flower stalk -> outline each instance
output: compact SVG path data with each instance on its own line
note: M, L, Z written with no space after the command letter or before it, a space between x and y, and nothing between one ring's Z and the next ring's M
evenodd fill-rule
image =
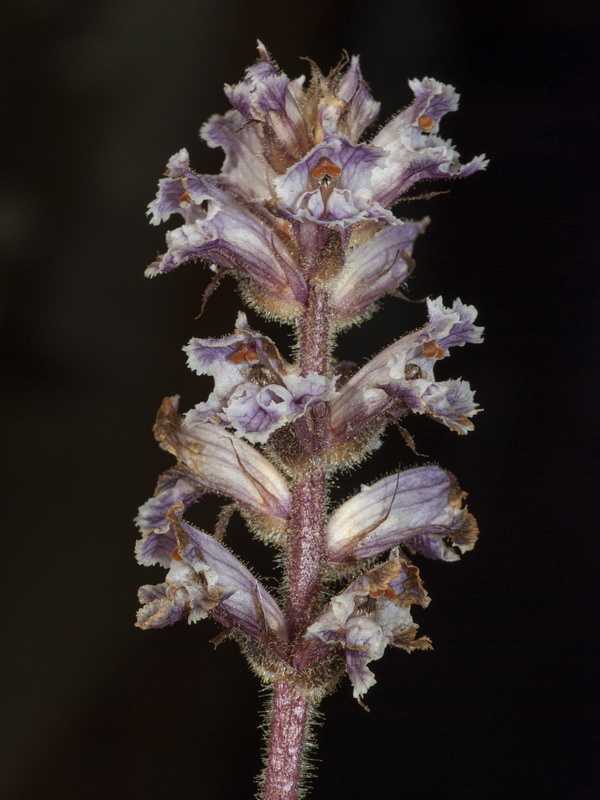
M296 800L301 790L304 767L304 757L310 716L309 703L303 691L297 686L292 678L283 677L275 680L269 723L270 730L264 779L263 796L264 800Z
M245 313L238 313L233 334L220 338L193 338L185 348L191 370L214 377L213 393L181 416L177 397L164 400L154 430L160 445L178 461L160 477L154 496L141 507L137 522L142 534L136 550L140 564L160 564L168 570L164 583L140 588L139 628L159 628L186 617L190 623L211 616L239 643L254 672L272 689L264 770L259 781L261 800L297 800L303 791L310 720L321 698L347 673L358 703L376 679L369 667L390 645L409 651L431 647L411 618L410 605L430 603L414 560L422 557L453 561L474 546L478 529L455 478L437 465L427 464L381 478L330 511L330 480L340 470L360 464L381 445L386 426L413 412L423 414L459 433L470 431L477 408L470 386L460 379L436 380L434 367L453 347L482 341L474 308L457 300L448 308L440 298L427 301L428 318L422 328L401 337L359 369L335 358L335 333L367 319L377 310L377 301L405 283L413 269L412 247L429 222L397 219L389 208L418 180L464 177L486 167L481 155L463 166L452 144L437 135L441 117L459 106L455 89L429 78L409 82L416 99L369 140L366 133L380 111L360 73L358 58L346 59L325 76L312 61L310 81L288 79L259 43L259 58L239 84L225 88L233 110L210 118L200 132L210 147L222 147L226 157L220 175L200 176L191 170L185 149L171 158L149 212L155 224L179 213L184 223L167 234L167 252L146 270L150 276L168 272L184 262L207 258L237 280L241 295L255 312L294 326L296 333L295 361L288 363L272 340L251 328ZM227 519L237 508L254 534L276 549L283 574L278 600L226 546ZM210 491L229 498L211 534L186 523L186 510Z

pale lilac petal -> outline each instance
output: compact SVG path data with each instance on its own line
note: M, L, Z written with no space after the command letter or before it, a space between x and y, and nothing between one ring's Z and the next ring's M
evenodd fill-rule
M379 149L362 144L354 145L342 137L332 137L314 147L302 160L295 164L283 175L277 177L273 181L280 209L292 219L302 221L306 220L341 228L345 228L359 221L372 218L395 222L395 218L378 203L374 201L371 186L371 175L375 166L385 160L385 153Z
M353 141L358 141L365 129L374 122L379 113L380 103L374 100L364 79L360 69L358 56L353 56L349 66L341 78L337 86L336 95L350 105L346 120L349 131L349 138Z
M157 224L177 212L184 218L184 225L167 233L167 252L147 268L146 273L150 277L170 271L191 259L208 259L235 273L246 275L256 281L264 291L283 300L305 303L306 297L306 285L289 252L277 235L260 218L249 211L248 207L207 179L199 177L188 168L186 151L182 151L169 161L169 177L161 180L157 197L149 207L153 223Z
M213 537L179 519L176 528L179 555L185 562L189 563L197 574L203 574L209 591L213 593L218 589L222 597L221 602L212 615L227 625L232 624L242 628L245 632L257 638L271 634L280 639L284 640L286 627L283 615L276 601L247 568L223 545Z
M477 527L474 519L462 505L463 494L451 474L436 466L424 466L386 477L369 486L364 486L359 493L344 503L332 514L327 527L327 553L330 561L343 562L372 557L400 544L406 543L429 556L446 560L457 560L458 554L444 543L445 538L462 551L473 548L477 534Z
M474 428L470 417L481 411L474 399L474 392L470 387L469 383L460 379L451 379L446 381L430 384L422 393L422 401L427 409L425 413L459 433L467 433ZM394 392L394 383L389 386Z
M456 300L451 308L444 307L440 298L428 301L429 323L419 330L405 336L381 352L351 378L338 393L331 404L332 424L337 440L350 439L371 422L385 414L391 419L412 411L426 414L461 434L473 428L470 418L478 411L468 384L455 380L436 382L434 375L435 362L449 354L449 347L482 341L482 328L473 325L477 310Z
M142 538L136 542L135 551L137 562L146 566L158 564L168 569L173 557L173 552L177 545L175 538L167 521L162 525L164 526L147 530Z
M256 92L260 93L263 83L279 74L265 47L258 42L259 58L256 63L247 69L243 80L238 84L225 87L225 93L232 105L248 120L253 119L253 109Z
M190 564L180 558L176 550L177 557L172 557L165 582L154 586L150 585L142 586L138 593L138 599L142 605L137 614L137 626L143 629L166 627L186 617L190 623L206 618L212 610L222 599L221 588L215 579L214 574L208 567L201 573L196 573ZM207 577L212 578L209 584Z
M467 343L482 343L483 328L475 325L474 322L477 317L477 311L473 306L469 306L456 299L451 308L444 307L442 299L438 297L427 301L430 329L431 335L446 352L453 346L461 346Z
M141 532L145 533L155 528L161 527L167 523L167 513L172 506L181 502L186 508L198 499L203 493L203 489L198 485L193 476L187 470L176 467L165 472L159 477L154 496L141 506L135 522Z
M143 585L138 592L138 599L142 606L138 612L136 625L142 629L155 628L161 628L175 623L189 614L190 609L188 592L182 587L165 583L157 585Z
M458 109L458 97L453 86L445 85L433 79L426 78L421 81L414 80L409 83L416 99L409 107L394 117L371 141L374 146L385 149L389 155L387 161L372 172L374 197L384 206L390 205L419 180L436 178L465 177L487 166L485 156L478 156L466 165L460 164L459 155L450 143L436 135L441 117L446 113Z
M419 138L422 133L437 133L439 129L439 122L446 113L458 110L460 96L453 86L444 84L430 77L422 80L414 79L408 82L415 97L414 101L405 109L393 117L376 135L373 139L373 145L392 151L408 135L412 136L415 145L419 143Z
M384 227L382 231L347 253L345 270L332 293L332 307L341 324L347 324L363 315L375 301L396 288L407 279L411 271L410 257L416 237L425 230L429 222L429 217L419 222L409 222L397 220L398 224Z
M177 412L178 398L166 398L159 411L154 432L164 448L175 456L192 474L199 485L208 491L213 491L230 497L237 501L243 509L255 515L265 527L278 530L289 516L290 508L290 494L286 480L272 464L253 447L216 424L206 422L192 426L184 425L181 417Z
M139 597L144 606L138 614L138 626L143 628L164 627L186 616L189 622L195 622L210 615L228 628L238 627L255 638L266 641L275 638L283 642L286 637L285 619L277 603L246 567L226 548L214 538L181 520L179 505L169 513L171 530L170 535L176 542L165 583L154 587L146 586L140 590Z
M388 642L382 629L374 620L368 617L355 615L347 621L345 629L345 638L343 643L345 650L346 670L353 687L354 698L360 699L376 682L375 674L367 667L369 662L380 659L383 655Z
M306 152L312 144L305 119L300 106L300 90L302 79L292 81L284 74L277 70L264 46L259 43L260 59L246 71L244 79L235 86L225 86L225 93L234 108L247 120L256 126L256 134L261 142L265 159L276 171L282 171Z
M211 148L221 147L226 155L218 180L220 185L229 187L249 201L258 196L269 196L269 181L272 176L272 170L263 156L261 144L257 136L256 126L250 123L236 110L232 109L223 115L215 114L201 127L200 135Z
M423 137L423 141L427 141L427 147L423 144L415 151L396 149L390 153L384 167L375 169L372 177L373 195L378 202L384 206L388 206L392 204L418 181L445 178L467 177L487 167L488 162L484 155L478 156L466 164L461 164L458 152L454 149L450 140L445 141L436 136Z
M186 424L193 425L211 419L234 429L236 433L252 442L264 443L273 431L303 415L313 404L331 399L334 389L334 379L314 373L300 375L299 368L289 364L283 359L272 340L249 329L245 314L239 313L235 333L219 339L192 339L184 349L188 356L188 364L195 372L212 376L216 386L207 401L199 404L186 415Z
M333 648L343 648L345 655L347 672L353 685L355 698L360 699L375 681L373 674L367 667L368 662L381 658L387 644L409 651L431 647L428 637L415 638L418 627L412 620L409 609L410 604L428 605L429 599L420 581L418 569L404 560L394 550L389 560L374 568L357 579L341 593L333 597L314 623L307 629L306 638L320 641Z

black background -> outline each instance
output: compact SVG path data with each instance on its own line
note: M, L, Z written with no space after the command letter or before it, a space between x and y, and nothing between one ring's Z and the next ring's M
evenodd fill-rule
M596 798L600 788L592 763L597 747L594 665L598 662L595 592L597 561L595 435L597 425L598 75L595 55L599 44L592 2L549 3L360 2L294 3L186 0L25 0L5 6L2 49L3 134L0 206L2 398L3 534L2 688L6 691L3 796L16 800L250 798L260 762L259 685L231 642L212 652L213 623L142 632L133 627L137 586L162 574L134 563L132 518L171 459L157 449L149 429L162 396L181 392L184 409L203 398L211 384L189 374L180 348L191 336L230 333L240 302L230 282L213 296L202 319L194 321L210 273L196 264L149 282L141 270L163 247L165 228L149 228L143 215L169 155L186 145L198 172L218 172L221 156L198 141L197 128L212 113L227 110L221 84L238 80L255 57L255 38L260 37L290 76L307 71L297 56L310 56L328 70L344 49L361 55L363 71L387 118L411 100L406 79L429 75L458 86L462 109L444 120L441 134L452 137L465 160L485 151L492 160L488 171L453 184L450 194L397 207L404 217L431 215L433 223L414 251L418 265L410 296L440 295L476 304L487 333L485 345L460 349L439 374L469 379L485 409L467 438L418 417L408 422L419 449L457 475L483 531L478 547L457 564L423 562L421 572L434 602L417 619L436 647L430 653L391 651L372 665L379 683L367 695L370 714L355 704L347 681L324 705L314 798ZM388 298L379 317L340 338L339 355L362 363L368 355L424 320L423 307ZM338 490L419 461L392 431L383 448ZM266 576L274 574L267 552L234 522L228 542ZM197 522L210 526L219 503L211 500L195 511ZM289 334L252 317L252 322L288 346Z

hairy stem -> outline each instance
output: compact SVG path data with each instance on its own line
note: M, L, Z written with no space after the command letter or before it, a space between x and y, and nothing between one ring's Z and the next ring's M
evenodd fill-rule
M321 461L322 449L328 438L329 426L326 404L322 404L310 413L310 432L303 442L310 455L311 466L296 482L293 488L292 511L287 533L286 578L286 615L292 650L289 661L294 664L294 649L318 610L320 599L325 558L324 540L327 493L327 472ZM302 688L288 675L275 681L270 720L270 729L263 799L268 800L295 800L299 797L304 751L306 746L309 705L306 688ZM330 340L330 323L329 300L326 290L309 283L309 301L299 327L298 356L302 373L315 372L326 375L329 370Z
M303 767L303 756L306 743L307 725L309 718L309 703L305 696L295 685L292 679L285 677L276 681L272 700L271 721L267 766L265 773L264 800L296 800L299 794Z
M327 374L329 367L330 337L330 321L331 315L328 292L314 283L309 283L308 292L308 304L300 325L298 347L298 356L300 368L304 374L311 371L321 374Z
M316 468L294 486L292 515L288 531L287 590L287 607L286 612L290 641L294 642L297 637L301 636L314 614L319 599L324 561L324 509L326 497L326 476L324 468Z

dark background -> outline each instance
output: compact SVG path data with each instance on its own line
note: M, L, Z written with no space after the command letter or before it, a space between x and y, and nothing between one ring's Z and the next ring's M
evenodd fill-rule
M169 155L186 145L199 172L218 172L221 156L198 141L197 128L210 114L227 108L221 84L238 80L255 57L255 39L260 36L289 75L306 73L305 54L329 69L344 49L361 54L363 70L386 119L411 100L406 79L429 75L458 86L462 109L444 120L441 134L452 137L466 160L483 151L492 159L488 171L453 184L451 194L398 207L397 213L414 218L429 213L434 222L417 246L412 298L431 293L474 303L487 330L486 344L457 351L439 374L469 379L485 409L467 438L418 417L408 423L420 449L457 475L483 531L478 547L457 564L426 562L420 568L433 602L417 619L436 647L431 653L391 651L372 665L379 683L368 693L369 715L353 701L348 682L322 704L328 722L317 730L319 766L313 797L320 798L592 798L600 792L593 761L597 751L594 665L598 663L595 439L598 391L597 280L598 223L598 39L592 2L553 3L360 2L293 3L186 0L24 0L4 5L2 42L3 172L0 194L2 433L4 479L2 660L6 741L0 748L6 767L0 791L12 800L128 800L188 797L234 800L251 797L259 760L259 685L231 642L212 652L213 623L142 632L133 627L137 585L160 580L161 571L140 567L133 559L133 516L171 460L154 443L149 429L162 396L181 392L185 409L204 397L210 385L187 372L181 348L191 336L230 333L239 301L229 282L213 296L202 319L194 321L210 273L196 264L148 282L141 271L163 247L165 228L148 228L144 214ZM359 362L401 333L423 323L424 307L388 298L380 316L341 338L339 354ZM391 430L382 449L338 490L418 460ZM265 575L273 575L269 554L234 522L228 541ZM209 500L194 512L198 522L211 526L218 503ZM251 318L254 324L289 345L287 330Z

